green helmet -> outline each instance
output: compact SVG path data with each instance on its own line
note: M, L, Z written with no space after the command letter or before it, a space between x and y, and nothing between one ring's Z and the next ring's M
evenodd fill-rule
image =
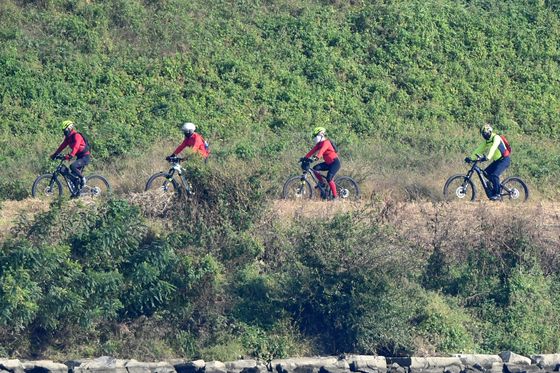
M312 136L314 137L318 135L318 134L322 132L325 133L326 131L327 130L323 127L316 127L313 129Z
M74 122L71 120L65 120L61 123L61 127L63 131L68 130L70 130L74 128Z

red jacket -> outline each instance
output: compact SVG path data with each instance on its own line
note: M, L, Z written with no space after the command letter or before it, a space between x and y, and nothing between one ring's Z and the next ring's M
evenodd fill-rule
M317 157L320 158L322 157L327 165L332 164L338 156L334 149L330 140L326 139L315 145L305 157L310 158L313 154L317 152Z
M70 154L73 158L74 156L83 157L90 154L89 150L85 152L87 145L82 135L77 132L76 130L72 130L68 136L65 136L65 138L58 148L53 154L59 154L66 146L70 146L71 150Z
M194 133L189 137L184 139L184 140L177 148L172 154L178 155L182 151L183 151L185 147L191 147L194 151L199 153L205 158L207 158L209 154L206 148L205 142L202 136L198 133Z

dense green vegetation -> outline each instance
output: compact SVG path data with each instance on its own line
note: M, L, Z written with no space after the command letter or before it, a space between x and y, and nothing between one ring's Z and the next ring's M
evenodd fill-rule
M400 173L419 177L429 171L445 181L441 166L450 161L457 164L479 139L476 129L485 120L507 134L516 151L512 171L526 177L534 189L539 188L547 195L556 195L560 165L558 100L560 20L556 3L545 1L381 1L372 3L357 1L180 1L6 0L0 6L0 166L3 171L0 196L4 198L25 198L35 174L48 168L47 157L61 140L58 122L72 117L93 142L97 167L128 156L138 157L159 138L179 139L178 126L188 120L198 123L201 131L211 140L216 158L227 163L230 156L246 160L269 159L268 166L280 155L295 158L292 150L302 153L309 145L309 128L323 123L342 146L346 161L350 158L376 175ZM271 177L285 178L288 170L270 169Z
M63 201L31 220L21 219L13 232L0 240L0 355L62 358L108 354L146 359L174 356L226 360L248 355L266 359L300 354L377 353L389 355L417 353L492 352L508 349L523 353L559 351L560 275L555 249L538 240L529 215L504 213L504 218L475 225L482 234L468 241L451 226L439 227L432 246L426 249L400 235L375 207L319 219L302 217L284 220L269 211L280 181L297 170L295 161L310 145L309 130L318 123L326 126L341 148L344 172L353 174L373 201L382 201L378 189L399 189L407 199L438 199L443 181L480 139L476 129L485 121L506 134L515 151L511 172L522 175L539 197L557 197L560 184L560 109L560 9L554 1L524 0L349 1L257 0L3 0L0 7L0 200L27 198L34 175L53 167L47 158L62 139L59 121L72 117L92 141L95 159L90 169L99 168L113 180L120 198L92 205ZM192 120L210 141L213 155L208 165L189 164L198 193L191 203L159 211L155 200L129 204L127 192L141 189L150 168L180 141L179 125Z
M158 201L147 197L135 206L119 199L88 206L66 201L31 220L23 219L12 231L11 237L0 244L0 355L60 358L107 355L153 359L178 356L193 358L232 360L244 355L267 359L299 355L353 353L393 355L471 352L496 353L505 349L529 354L559 351L560 345L560 289L559 262L554 241L536 239L542 233L534 223L539 212L516 208L510 216L490 215L484 208L472 216L461 211L424 224L432 226L427 245L404 235L398 222L387 217L394 200L322 219L304 216L280 220L274 211L267 210L262 188L247 188L253 175L247 174L231 193L221 193L222 184L235 183L238 174L203 172L200 177L207 187L204 194L186 204L181 201L169 209L152 209Z

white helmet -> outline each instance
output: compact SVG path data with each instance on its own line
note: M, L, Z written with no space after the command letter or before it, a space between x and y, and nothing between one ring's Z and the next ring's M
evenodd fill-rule
M181 128L182 131L186 134L190 135L195 132L196 128L196 126L192 123L184 123Z

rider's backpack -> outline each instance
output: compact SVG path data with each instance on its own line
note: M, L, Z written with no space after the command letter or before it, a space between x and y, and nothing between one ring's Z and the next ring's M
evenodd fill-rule
M329 138L329 142L330 141L333 148L336 153L338 153L338 146L336 144L333 140Z
M502 140L505 146L509 153L510 155L512 151L512 150L510 145L508 141L504 135L500 135L500 137Z
M77 134L81 135L85 143L85 146L83 150L79 153L76 155L78 156L82 155L90 151L90 143L86 136L82 133L81 132L77 132Z

